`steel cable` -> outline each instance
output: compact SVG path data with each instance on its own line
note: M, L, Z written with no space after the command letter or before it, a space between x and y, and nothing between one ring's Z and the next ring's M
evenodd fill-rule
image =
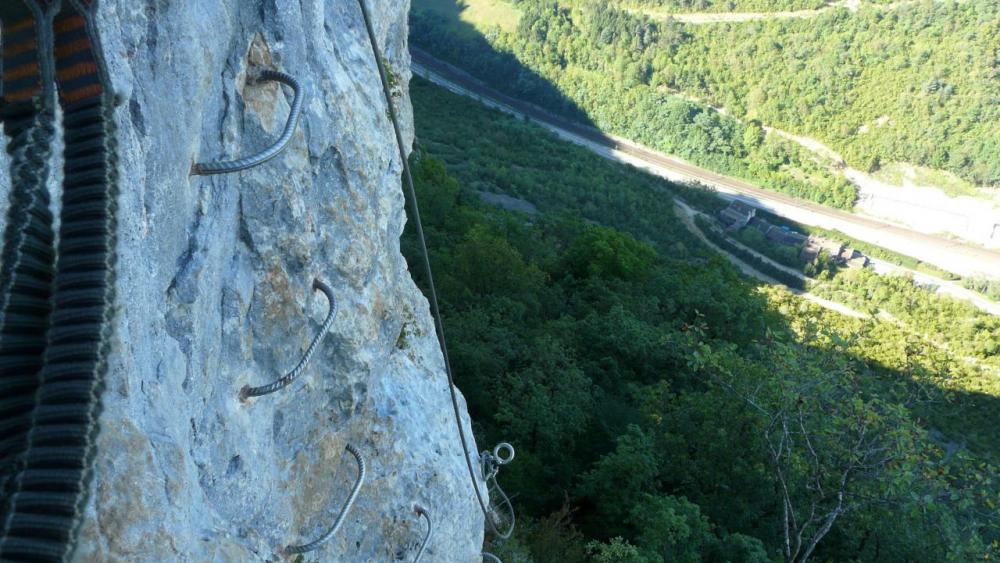
M503 534L497 528L490 517L489 512L478 483L461 418L460 410L442 322L432 272L413 181L396 113L394 108L383 62L367 8L364 0L358 1L378 71L384 95L402 163L409 198L413 211L413 221L419 239L423 257L423 267L427 280L430 296L430 305L447 375L451 401L467 467L477 499L486 521L492 532L503 539L510 538L510 532Z

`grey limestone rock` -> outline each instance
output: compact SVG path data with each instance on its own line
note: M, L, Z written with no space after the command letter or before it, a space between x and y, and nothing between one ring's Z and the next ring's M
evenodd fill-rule
M412 282L398 244L405 218L398 153L356 0L103 0L98 14L108 65L122 104L118 109L121 183L116 341L105 394L94 480L76 558L82 561L276 561L283 546L313 540L331 524L353 484L357 466L344 445L353 443L368 459L368 480L337 536L305 561L411 561L426 528L412 509L415 502L428 508L436 523L425 561L478 561L483 538L483 518L472 492L453 417L441 358L426 301ZM259 168L224 176L188 176L192 162L247 155L268 145L282 131L292 92L275 84L246 84L247 70L254 65L285 71L301 80L306 97L299 128L285 152ZM395 98L408 142L412 137L412 115L408 97L407 2L367 0L394 80ZM310 288L315 277L333 287L339 306L333 326L304 375L278 394L239 402L240 387L268 383L295 365L327 313L324 296Z

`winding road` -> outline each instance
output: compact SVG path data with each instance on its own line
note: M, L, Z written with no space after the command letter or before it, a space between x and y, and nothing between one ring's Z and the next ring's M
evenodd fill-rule
M841 0L816 9L793 10L770 12L713 12L675 13L652 9L643 9L629 10L645 14L653 19L661 20L672 19L682 23L696 25L718 23L734 23L763 20L778 19L800 19L816 17L827 11L838 8L846 8L853 11L857 10L860 4L860 0Z
M920 232L889 222L823 206L760 188L743 180L719 174L622 138L604 133L594 128L569 121L533 105L500 93L458 68L438 60L411 45L412 68L415 73L455 93L475 98L486 105L520 117L529 118L562 138L583 146L608 159L633 165L670 180L715 190L723 198L741 201L800 223L842 232L848 236L915 258L962 276L983 276L1000 279L1000 253L967 243Z
M653 19L661 21L671 19L688 25L700 25L720 23L736 23L765 20L790 19L802 19L813 18L832 10L843 8L853 12L859 10L862 6L884 12L915 3L919 0L901 0L897 2L886 4L863 3L862 0L839 0L830 2L825 6L814 9L792 10L769 12L696 12L682 13L667 12L655 9L629 9L630 12L641 13Z

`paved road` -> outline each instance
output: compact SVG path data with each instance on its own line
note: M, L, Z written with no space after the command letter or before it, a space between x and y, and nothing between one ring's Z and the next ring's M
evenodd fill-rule
M646 9L629 9L630 12L643 14L653 19L662 20L673 19L682 23L695 25L719 23L733 23L763 20L786 19L802 19L816 17L830 10L837 8L846 8L853 11L857 10L859 6L858 0L842 0L817 9L776 11L770 12L711 12L677 13L665 12L654 8ZM874 5L884 9L889 9L897 5L886 6Z
M861 8L861 0L840 0L835 2L830 2L826 6L809 10L793 10L766 12L713 12L673 13L652 9L629 9L630 12L644 14L652 19L663 20L671 18L682 23L695 25L719 23L734 23L763 20L788 19L803 19L817 17L828 11L840 8L845 8L853 12ZM902 0L888 4L866 4L866 8L874 10L887 11L896 9L902 6L915 4L917 0Z
M437 60L411 45L414 72L454 92L479 99L485 104L519 116L530 118L563 138L588 148L604 157L636 166L669 179L713 188L723 197L742 201L800 223L840 231L851 237L910 256L963 276L981 275L1000 279L1000 253L967 243L922 233L888 222L826 207L782 194L765 190L739 179L724 176L629 141L553 115L535 106L505 95L489 87L457 68Z

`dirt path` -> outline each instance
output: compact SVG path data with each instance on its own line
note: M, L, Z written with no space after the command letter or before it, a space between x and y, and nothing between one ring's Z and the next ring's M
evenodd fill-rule
M935 293L968 302L984 312L994 315L1000 316L1000 303L995 302L976 292L966 288L955 282L880 260L870 258L869 263L876 273L887 275L905 275L911 277L916 285L932 288Z
M835 3L819 9L769 12L735 12L666 14L662 12L646 11L647 15L656 19L665 19L669 17L686 24L698 25L720 23L735 23L751 21L777 19L800 19L816 17L825 12L838 7L848 7L848 1ZM853 3L855 10L857 2Z
M684 203L675 199L675 212L687 229L709 247L721 254L736 267L745 274L769 284L779 286L796 295L835 312L856 318L867 318L867 315L836 302L829 300L808 292L787 286L754 268L716 245L708 239L694 221L694 217L701 214ZM801 273L778 263L763 255L734 241L732 242L773 266L805 280L805 276Z
M858 319L869 318L869 315L853 309L842 303L830 300L808 292L789 287L759 271L717 246L706 237L694 221L695 216L704 215L681 201L675 199L675 210L685 227L711 248L725 256L728 260L744 273L772 285L779 285L794 294L828 309ZM996 374L999 368L972 357L956 355L946 343L937 341L925 333L915 330L898 318L885 310L879 310L875 318L894 324L899 329L920 339L927 344L939 349L971 366ZM782 265L736 241L729 240L735 245L776 267L803 280L807 279L802 273Z
M808 150L830 161L830 168L833 173L842 175L857 187L859 199L855 210L888 221L893 221L925 233L950 233L963 239L989 247L997 247L999 242L994 235L994 225L1000 223L1000 210L997 206L997 197L961 195L957 197L934 185L911 185L904 180L904 185L898 186L881 181L873 175L847 165L843 156L819 140L809 137L795 134L765 125L764 130L796 143Z
M695 217L703 214L679 200L675 200L675 211L686 227L709 247L725 256L733 264L744 273L772 285L779 285L794 294L830 310L855 318L864 319L871 316L853 309L844 304L824 298L808 292L789 287L759 271L717 246L706 237L694 221ZM899 329L920 339L927 344L943 351L967 364L994 374L998 373L998 368L973 357L956 355L946 343L937 341L925 333L915 330L898 318L885 310L879 310L875 318L895 325ZM803 280L807 279L802 273L782 265L736 241L729 240L735 245L776 267Z
M875 272L884 275L909 276L915 284L931 288L935 293L968 302L986 313L1000 316L1000 304L992 301L975 292L963 287L955 282L876 259L869 259L871 266ZM777 262L736 240L730 239L731 243L770 265L804 281L816 281L808 278L801 272ZM686 216L685 225L690 229L697 226L693 221L693 217L704 214L675 199L675 203ZM802 296L815 301L806 294ZM793 288L788 288L795 293Z

